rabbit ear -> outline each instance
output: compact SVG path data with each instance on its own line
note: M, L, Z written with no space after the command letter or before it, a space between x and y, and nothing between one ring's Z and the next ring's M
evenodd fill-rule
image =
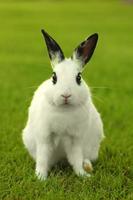
M78 61L78 62L80 65L80 67L83 67L90 59L95 49L97 42L98 38L98 34L96 33L94 34L89 37L78 46L74 51L72 58L73 60Z
M60 47L56 42L47 32L42 29L41 31L45 40L47 47L48 51L52 66L54 67L54 66L64 60L64 58L65 58L63 53Z

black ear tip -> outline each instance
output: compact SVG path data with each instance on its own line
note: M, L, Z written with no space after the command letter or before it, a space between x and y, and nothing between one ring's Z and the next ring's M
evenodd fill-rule
M41 31L44 35L45 32L44 29L41 29Z
M94 36L98 38L98 33L94 33Z
M98 33L95 33L93 34L87 38L87 40L94 39L96 42L98 39Z
M48 33L43 29L41 29L41 31L44 37L45 35L45 37L48 36Z
M95 38L98 39L99 35L98 37L98 33L94 33Z
M89 37L91 37L96 38L94 39L98 40L98 33L94 33L94 34Z
M50 38L50 35L43 29L41 29L41 31L44 37L46 38Z

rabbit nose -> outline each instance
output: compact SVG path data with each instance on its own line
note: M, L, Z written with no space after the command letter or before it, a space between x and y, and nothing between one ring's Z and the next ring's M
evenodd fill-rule
M72 96L71 95L71 94L67 95L60 95L64 98L67 99Z

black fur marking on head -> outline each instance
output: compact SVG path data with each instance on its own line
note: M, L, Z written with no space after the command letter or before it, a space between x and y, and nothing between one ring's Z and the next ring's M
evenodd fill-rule
M57 43L47 32L42 29L41 31L44 37L47 47L50 59L52 60L54 56L57 56L56 54L58 54L58 59L59 59L58 62L61 62L65 58L63 53L60 47Z

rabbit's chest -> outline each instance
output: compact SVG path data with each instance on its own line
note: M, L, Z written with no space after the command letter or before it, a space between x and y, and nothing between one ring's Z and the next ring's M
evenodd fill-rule
M65 114L58 114L52 115L51 119L50 122L51 120L50 126L51 132L57 133L55 134L59 136L69 135L73 135L77 134L82 131L84 127L87 127L88 119L88 117L82 113L81 114L77 113L67 113Z

